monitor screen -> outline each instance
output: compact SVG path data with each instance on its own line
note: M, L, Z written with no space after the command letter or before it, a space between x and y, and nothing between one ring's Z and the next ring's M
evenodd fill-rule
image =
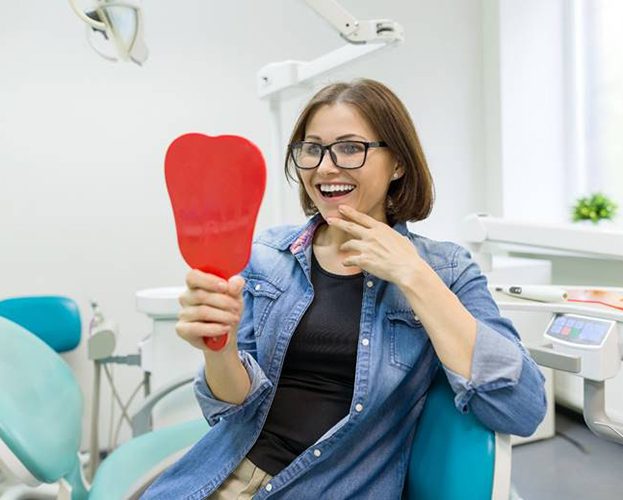
M611 321L593 319L565 314L557 314L552 321L546 333L550 336L556 338L572 343L597 346L602 344L609 330L612 325Z

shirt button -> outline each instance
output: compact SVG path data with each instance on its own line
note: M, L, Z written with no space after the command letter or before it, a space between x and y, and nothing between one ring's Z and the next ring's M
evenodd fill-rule
M272 489L272 484L268 483L265 487L266 491L270 492Z
M369 344L369 339L365 338L364 337L361 342L363 346L368 346Z
M259 291L261 289L261 285L260 284L256 284L254 288L255 288L256 291Z
M355 409L358 413L359 412L363 411L363 405L358 403L359 404L356 404Z
M317 449L316 448L313 452L314 456L319 457L321 456L321 450Z
M367 281L367 286L368 288L372 288L374 286L374 282L372 280L368 280L370 281Z
M414 318L416 321L420 321L420 320L417 314L414 314Z

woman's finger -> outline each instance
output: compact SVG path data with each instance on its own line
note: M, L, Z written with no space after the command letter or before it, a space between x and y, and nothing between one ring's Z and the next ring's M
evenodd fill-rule
M231 327L216 323L189 322L181 321L176 324L176 331L180 337L188 341L198 340L202 337L213 337L223 335L228 333L231 331Z
M340 246L340 250L345 252L354 251L358 252L362 252L367 244L360 240L355 239L351 239Z
M186 274L186 284L189 289L194 289L198 288L213 292L225 292L227 289L227 281L224 279L215 275L203 272L199 270L193 269Z
M327 223L330 225L338 228L357 238L361 239L365 236L367 229L357 223L333 217L327 218Z
M214 293L206 291L202 289L196 289L192 290L188 290L184 297L184 306L194 306L205 305L220 309L229 310L236 312L240 312L241 304L239 300L226 293Z
M204 305L197 306L190 306L182 309L179 315L179 320L190 322L201 322L226 324L237 324L240 320L240 315L227 310L220 309Z
M358 267L362 269L365 269L366 261L363 256L359 255L354 255L346 258L342 261L342 265L346 267Z
M238 300L241 299L242 292L244 288L245 282L244 278L238 275L236 275L231 277L228 281L228 293L233 296L237 298Z
M379 221L368 215L358 211L354 208L347 205L340 205L338 208L339 212L350 220L355 222L359 225L365 228L373 228L382 223Z

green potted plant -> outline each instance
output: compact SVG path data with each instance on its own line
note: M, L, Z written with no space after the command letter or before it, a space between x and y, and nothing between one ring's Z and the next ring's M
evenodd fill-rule
M586 221L590 221L594 224L598 224L602 220L612 220L616 214L617 210L617 204L601 193L595 193L587 197L582 197L577 200L572 211L573 222Z

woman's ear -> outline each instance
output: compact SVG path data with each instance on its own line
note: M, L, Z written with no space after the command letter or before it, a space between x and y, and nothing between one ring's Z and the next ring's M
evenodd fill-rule
M404 174L404 169L401 164L396 163L394 172L391 179L393 180L391 181L401 178Z

